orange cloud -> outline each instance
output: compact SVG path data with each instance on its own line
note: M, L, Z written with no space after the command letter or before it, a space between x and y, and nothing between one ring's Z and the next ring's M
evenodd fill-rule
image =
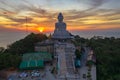
M6 18L1 16L0 19L0 25L4 25L8 24L6 25L11 24L16 24L18 22L14 22L9 19Z
M44 9L35 7L33 6L29 6L25 5L21 8L25 7L25 10L18 12L20 13L12 14L12 16L6 15L1 15L0 20L0 25L2 25L7 28L13 28L21 30L26 30L26 27L28 31L37 32L41 31L48 32L53 31L55 27L55 23L57 20L57 16L59 12L55 11L52 12L49 10ZM102 9L98 10L100 9L96 10L92 10L94 11L86 10L81 11L79 10L69 10L63 11L64 20L67 25L67 29L71 31L74 30L88 30L101 29L105 29L120 28L119 23L120 25L120 21L119 17L120 17L119 11L113 10ZM26 15L27 17L27 25L26 22ZM10 10L6 11L9 12L10 12Z

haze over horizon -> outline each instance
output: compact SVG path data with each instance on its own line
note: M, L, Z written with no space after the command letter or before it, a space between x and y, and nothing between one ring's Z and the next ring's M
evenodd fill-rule
M72 34L76 34L87 38L92 37L95 35L108 36L108 37L112 36L116 37L120 37L120 4L119 6L120 0L0 0L0 46L5 46L10 43L20 39L26 36L26 25L27 27L27 31L29 32L33 32L37 33L41 32L46 33L52 33L54 30L54 25L56 21L57 23L57 16L59 12L62 12L64 17L64 21L67 25L67 30L69 30ZM27 19L27 25L26 22L26 17Z

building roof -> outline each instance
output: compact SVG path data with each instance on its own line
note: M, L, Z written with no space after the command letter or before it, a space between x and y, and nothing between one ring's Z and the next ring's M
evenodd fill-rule
M52 55L50 53L46 52L34 52L32 53L27 53L23 54L22 60L24 61L29 60L41 60L45 61L48 60L52 60Z
M53 41L48 39L49 40L47 40L40 42L36 43L35 46L44 46L49 45L53 45L55 43Z
M32 53L27 53L23 54L22 61L19 67L21 69L31 69L44 67L44 61L51 61L52 59L52 55L50 53L44 52L36 52Z
M43 68L44 66L43 60L32 60L30 61L22 61L19 68L22 69L30 69L39 68Z

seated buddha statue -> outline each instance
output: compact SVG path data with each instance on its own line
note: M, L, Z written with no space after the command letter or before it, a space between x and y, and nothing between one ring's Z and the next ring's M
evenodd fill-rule
M59 22L55 23L55 29L52 37L56 39L66 39L71 37L69 33L66 29L66 23L63 22L64 17L63 17L62 13L59 13L58 17L58 21Z
M58 17L58 21L59 22L55 23L55 29L59 31L62 30L66 30L66 23L63 22L63 18L62 13L59 13Z

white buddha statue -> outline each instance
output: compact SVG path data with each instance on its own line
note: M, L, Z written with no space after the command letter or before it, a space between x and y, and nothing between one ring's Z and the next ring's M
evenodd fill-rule
M59 13L58 17L58 21L59 22L55 23L55 28L52 38L57 39L66 39L71 38L70 34L66 29L66 23L63 22L64 17L63 17L62 13Z

